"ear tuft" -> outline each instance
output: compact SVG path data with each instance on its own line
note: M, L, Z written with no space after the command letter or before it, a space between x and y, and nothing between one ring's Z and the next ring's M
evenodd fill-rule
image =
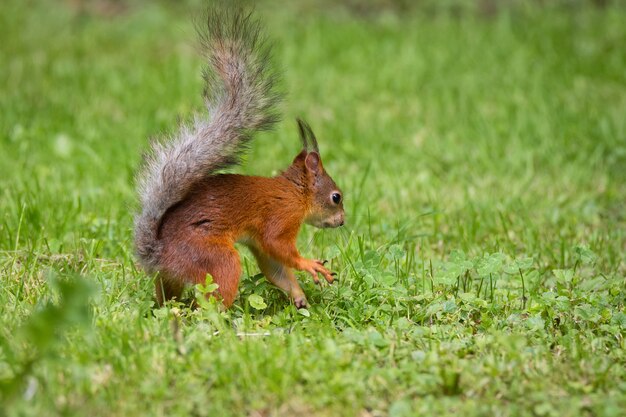
M303 149L305 149L308 151L314 151L319 153L319 150L317 140L310 126L303 120L297 117L296 121L297 121L300 138L303 145Z
M304 151L309 149L309 144L307 139L306 122L299 118L296 118L296 119L298 126L299 134L303 147Z
M307 169L308 170L313 173L317 174L321 172L322 168L321 159L319 153L312 151L307 154L305 160L305 165Z

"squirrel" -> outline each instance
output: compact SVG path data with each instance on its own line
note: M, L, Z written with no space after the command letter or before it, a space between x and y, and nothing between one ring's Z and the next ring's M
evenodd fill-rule
M205 81L204 96L209 115L182 126L173 139L153 143L137 181L141 210L134 220L136 253L143 270L155 276L156 300L159 306L168 300L181 297L185 285L204 283L209 273L218 287L210 296L217 296L227 309L233 304L242 272L239 255L234 245L237 241L247 246L255 257L261 271L269 281L287 293L297 308L308 307L307 299L292 270L308 272L318 284L320 273L328 283L333 283L335 275L324 266L325 261L302 258L296 246L296 238L303 222L319 228L334 228L344 225L343 193L324 169L314 132L305 121L297 119L302 148L288 168L273 178L220 173L223 169L237 164L255 132L270 129L279 120L275 108L281 97L276 91L277 77L268 64L271 49L261 32L260 22L244 9L218 9L208 13L205 26L198 30L203 54L208 64L202 75Z

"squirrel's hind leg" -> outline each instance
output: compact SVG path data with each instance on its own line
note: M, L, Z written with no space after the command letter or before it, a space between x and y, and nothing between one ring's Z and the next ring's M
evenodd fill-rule
M233 245L211 242L206 242L205 250L201 255L204 273L196 277L195 283L205 283L207 273L211 275L214 283L218 285L216 292L221 298L223 303L226 308L230 307L233 303L237 293L241 272L242 272L239 255Z
M211 275L214 283L218 285L218 289L212 294L220 298L226 308L231 306L236 296L241 270L239 255L233 244L219 240L193 236L188 236L185 240L168 245L163 260L162 269L155 281L156 292L159 305L172 298L181 296L185 284L205 284L207 275Z
M305 308L308 304L305 295L298 282L292 270L269 256L263 253L251 245L249 247L256 259L260 269L267 279L276 286L287 292L297 308Z

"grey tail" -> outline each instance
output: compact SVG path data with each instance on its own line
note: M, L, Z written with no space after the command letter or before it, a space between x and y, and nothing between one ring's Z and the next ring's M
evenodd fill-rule
M182 126L178 134L168 140L155 142L138 177L138 189L142 210L135 220L135 243L137 255L142 265L149 273L158 269L161 247L158 237L158 232L163 216L168 209L185 198L192 186L216 171L238 163L242 153L256 131L270 129L278 120L276 109L280 96L275 87L277 75L269 66L271 48L261 31L260 23L248 12L241 9L223 8L209 11L202 25L197 25L203 55L207 62L203 75L205 82L204 94L208 115L197 118L192 124Z

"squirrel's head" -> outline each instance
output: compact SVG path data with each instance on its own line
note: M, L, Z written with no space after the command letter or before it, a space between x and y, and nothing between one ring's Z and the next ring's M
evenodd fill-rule
M342 226L344 221L343 193L324 169L318 148L317 141L309 125L303 121L297 118L301 139L303 143L303 150L295 157L292 167L296 167L303 175L305 184L311 197L309 212L303 221L308 224L321 228L332 228Z

